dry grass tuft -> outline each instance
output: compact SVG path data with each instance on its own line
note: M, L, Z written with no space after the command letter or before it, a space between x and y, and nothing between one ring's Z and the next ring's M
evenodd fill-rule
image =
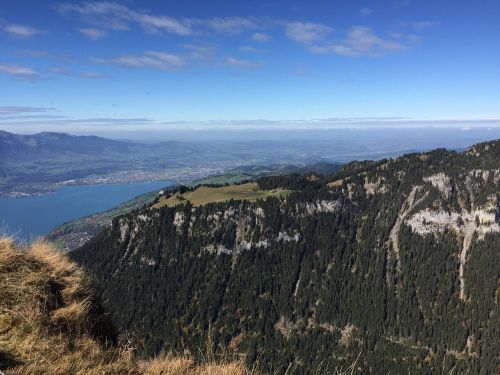
M143 362L139 367L144 375L249 375L250 373L239 364L232 363L214 364L208 364L196 366L191 359L179 357L166 356Z
M150 375L245 375L250 373L239 363L219 363L195 364L191 359L166 355L147 361L136 358L131 348L118 348L110 345L115 339L111 323L102 311L82 270L57 251L48 243L41 241L36 242L26 249L18 249L11 238L0 238L0 369L10 375L49 375L139 374Z

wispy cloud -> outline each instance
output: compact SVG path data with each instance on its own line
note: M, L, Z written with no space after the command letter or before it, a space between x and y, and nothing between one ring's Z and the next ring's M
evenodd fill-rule
M149 118L94 117L82 118L71 117L62 115L58 116L45 115L23 116L24 115L2 116L0 113L0 124L4 130L17 131L24 128L32 130L37 129L44 131L50 130L53 131L58 131L69 128L74 129L82 128L89 129L113 128L117 130L129 127L144 127L153 126L159 122Z
M65 14L76 13L83 17L84 21L94 25L98 25L100 29L115 30L129 30L132 24L138 25L148 32L156 33L159 32L165 32L185 36L193 33L188 20L184 20L178 19L164 15L158 15L132 9L126 6L112 2L89 2L80 4L68 3L61 4L56 8L60 13Z
M29 67L21 65L13 64L9 64L0 62L0 72L21 78L28 79L34 79L38 78L38 75L36 71Z
M152 119L146 118L124 118L102 117L97 118L75 118L73 119L69 118L66 120L61 120L58 124L66 124L70 123L75 124L93 124L100 125L98 124L117 125L139 125L155 123L156 121Z
M260 52L260 50L254 47L250 46L243 46L238 49L243 52L254 53Z
M242 68L249 69L256 68L262 65L262 63L254 61L249 60L239 59L232 57L228 57L225 61L225 65L232 67Z
M407 34L396 32L392 32L388 34L391 38L398 40L406 41L411 42L418 42L422 40L422 38L420 35L412 34Z
M367 17L374 13L373 9L366 7L364 7L360 9L360 14L365 17Z
M215 56L216 49L217 49L215 45L209 44L185 44L181 46L189 52L189 57L194 60L203 61L212 60Z
M299 43L308 44L317 42L325 38L329 33L333 31L333 28L323 24L307 22L291 22L286 25L286 34L288 38Z
M252 20L248 18L240 17L234 17L218 17L207 20L206 23L209 28L218 33L231 34L238 34L242 32L247 30L251 30L257 28L257 24Z
M177 20L171 17L165 16L157 16L145 14L139 14L134 17L136 20L146 31L153 32L163 31L183 36L186 36L192 34L191 28L188 22L186 21Z
M63 3L56 8L63 14L79 14L90 27L79 28L80 32L93 39L101 39L114 30L129 30L136 25L149 33L168 33L185 36L237 35L248 32L251 40L262 43L270 41L273 37L264 31L282 26L288 39L306 46L308 50L314 53L331 53L351 57L364 56L379 57L391 51L397 51L405 48L404 42L410 43L417 40L418 36L409 36L402 34L399 38L377 35L371 28L363 26L353 26L345 32L345 36L332 39L331 35L335 28L325 24L305 21L287 21L267 18L235 16L215 17L206 19L173 17L135 9L122 3L107 1L101 2L93 1L84 3ZM173 70L185 65L187 59L199 60L214 59L213 51L191 48L191 52L184 57L172 54L158 55L147 52L142 55L127 55L105 60L105 62L134 67L146 67L161 70ZM407 22L406 26L418 31L434 26L437 23L427 20ZM361 16L368 17L374 13L373 8L363 7L359 11ZM252 52L255 47L245 46L239 49L244 52Z
M203 129L208 130L254 130L258 131L289 130L307 130L360 129L405 129L446 128L500 128L500 119L496 118L440 119L421 119L401 117L353 117L293 120L271 120L261 119L189 121L184 120L172 121L151 118L101 117L90 117L82 118L44 113L54 110L53 108L19 107L13 106L11 107L0 107L0 124L4 130L17 131L21 129L28 131L33 131L33 129L58 131L71 129L76 130L80 129L91 130L111 130L122 131L128 128L135 129L160 131L181 130L187 131Z
M0 28L5 32L12 36L17 37L24 38L28 38L42 33L42 31L31 26L27 25L19 24L6 23L4 24L0 24Z
M378 57L390 52L399 51L405 48L405 46L399 42L391 39L385 39L375 34L371 28L363 26L353 26L347 33L345 39L339 42L332 42L324 44L318 44L314 45L309 48L310 51L317 54L332 53L344 56L353 57L365 56L374 57Z
M146 51L138 55L136 54L124 55L107 58L94 57L89 60L96 64L109 64L122 66L130 68L145 69L150 69L164 71L178 71L184 68L189 64L200 64L207 67L224 67L243 68L247 69L256 68L262 65L262 62L243 59L232 57L222 58L217 55L217 47L211 44L186 44L181 46L187 51L182 55L159 51ZM259 50L251 48L253 50L244 47L240 50L248 52L256 52ZM61 74L66 73L62 70Z
M55 107L42 107L20 106L0 106L0 115L14 115L30 113L45 113L53 111L55 111Z
M114 64L132 68L140 68L170 71L177 70L185 66L185 60L183 57L170 53L159 51L147 51L140 55L123 55L107 59L99 58L92 58L91 61L98 64Z
M104 30L100 29L92 28L80 28L79 31L83 34L91 39L96 40L102 39L108 35L108 32Z
M433 21L427 20L422 20L418 21L415 21L411 23L411 25L415 30L420 31L434 27L437 25L438 25L438 23Z
M101 78L105 78L108 76L107 75L97 72L90 71L78 72L62 67L53 67L48 70L50 74L66 76L71 77L83 78L96 79Z
M136 10L116 2L98 2L94 1L85 3L62 3L55 8L63 15L78 14L84 21L93 27L84 29L89 31L88 36L92 37L96 30L123 31L129 30L135 25L140 27L148 33L169 33L184 36L198 35L209 32L220 34L236 35L245 31L254 30L260 26L260 22L249 17L234 16L220 17L215 17L207 19L187 18L181 18L158 14L141 10ZM268 40L269 35L256 33L256 40L263 41Z
M271 36L267 34L258 32L257 32L252 35L252 40L259 42L268 42L270 39L271 41Z
M64 61L62 62L69 63L74 63L76 62L74 58L68 55L59 52L55 52L43 50L31 50L16 50L13 54L17 56L22 56L34 58L43 58Z

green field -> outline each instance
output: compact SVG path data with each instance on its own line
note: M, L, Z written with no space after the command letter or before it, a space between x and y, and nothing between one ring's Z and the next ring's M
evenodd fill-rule
M157 208L166 206L171 207L190 201L193 205L198 206L209 203L227 201L232 199L237 200L245 200L254 201L258 199L264 199L271 196L284 196L290 192L282 189L268 190L258 190L256 181L239 185L232 185L221 187L214 187L202 186L191 192L187 192L183 194L178 193L168 198L163 197L152 207Z
M336 180L327 184L327 186L332 187L337 187L342 186L344 179L340 179Z

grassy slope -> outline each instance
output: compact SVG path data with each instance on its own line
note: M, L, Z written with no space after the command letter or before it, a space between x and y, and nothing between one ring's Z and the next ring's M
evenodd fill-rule
M196 190L182 194L176 194L168 198L163 197L152 207L157 208L167 206L171 207L189 201L196 206L214 202L220 202L233 199L236 200L245 200L254 201L258 199L264 199L271 196L283 196L289 193L288 191L280 189L272 190L258 190L256 181L238 185L232 185L214 188L216 187L199 186Z
M109 344L113 338L110 322L102 311L85 275L77 266L46 243L42 242L35 243L28 249L17 249L11 239L1 238L0 243L0 370L10 375L22 374L27 375L115 374L214 375L249 374L239 363L216 363L212 357L204 364L194 364L190 358L166 355L150 360L141 360L134 355L133 346L118 347Z
M327 186L332 187L337 187L342 186L342 184L344 180L345 179L340 179L336 180L327 184Z

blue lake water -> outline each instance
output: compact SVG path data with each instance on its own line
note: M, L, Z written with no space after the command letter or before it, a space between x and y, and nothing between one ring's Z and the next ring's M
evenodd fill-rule
M161 189L172 184L169 182L158 182L135 183L125 184L109 184L70 186L63 187L48 195L17 198L10 198L0 197L0 225L6 228L8 233L13 234L22 239L29 240L45 234L55 227L68 221L92 214L104 211L144 193Z

